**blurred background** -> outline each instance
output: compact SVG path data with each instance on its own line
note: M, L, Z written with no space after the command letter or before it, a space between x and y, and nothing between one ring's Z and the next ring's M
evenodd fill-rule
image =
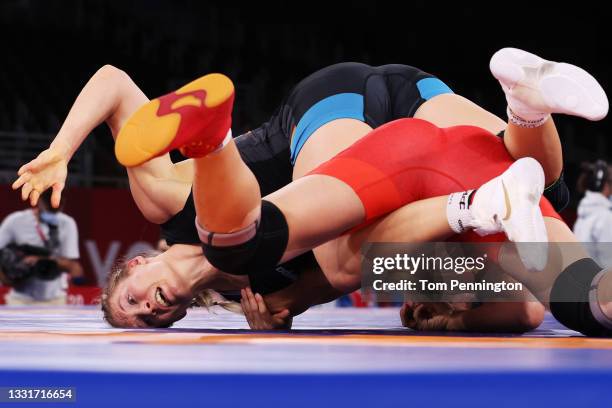
M161 1L1 0L0 5L0 220L12 211L26 207L9 187L18 168L49 145L78 93L90 76L104 64L111 64L127 72L149 97L159 96L211 70L224 73L233 79L237 88L234 116L234 135L238 135L265 122L290 88L306 75L329 64L344 61L358 61L374 65L397 63L414 65L441 78L456 91L505 119L506 102L498 83L488 72L489 57L499 48L509 46L523 48L552 60L564 60L580 66L592 73L609 93L610 81L610 17L603 3L527 2L490 2L490 9L466 2L392 1L311 2ZM66 211L75 218L79 227L81 258L89 284L96 285L117 256L154 245L159 229L143 220L129 197L125 170L114 161L111 133L104 125L94 131L71 163ZM575 118L557 117L556 122L563 139L568 186L574 189L581 162L612 158L610 119L595 123ZM564 214L571 224L580 195L573 193L571 206Z

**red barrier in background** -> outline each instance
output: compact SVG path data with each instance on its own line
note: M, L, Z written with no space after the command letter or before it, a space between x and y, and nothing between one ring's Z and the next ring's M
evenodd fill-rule
M81 262L85 270L88 283L94 285L102 285L107 272L119 257L126 255L131 255L154 247L159 237L159 227L146 221L139 211L132 199L129 191L125 189L97 188L67 188L64 193L66 200L65 213L73 217L77 224L79 232ZM28 204L22 202L19 193L14 191L7 185L0 185L0 221L11 212L28 208Z

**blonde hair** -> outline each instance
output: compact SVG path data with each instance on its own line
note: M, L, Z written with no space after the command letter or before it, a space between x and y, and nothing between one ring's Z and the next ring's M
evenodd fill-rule
M237 302L226 299L222 294L212 289L203 289L194 299L194 305L202 307L209 309L214 306L218 306L228 311L239 314L244 314L241 305Z
M103 317L112 327L121 327L121 324L115 318L109 299L119 283L126 277L129 269L128 263L131 258L122 257L114 265L108 275L100 299L100 303L103 313ZM193 299L192 306L199 306L208 309L214 306L218 306L233 313L244 314L240 304L227 299L218 292L212 289L204 289ZM151 258L160 254L160 251L152 250L135 255L147 258Z

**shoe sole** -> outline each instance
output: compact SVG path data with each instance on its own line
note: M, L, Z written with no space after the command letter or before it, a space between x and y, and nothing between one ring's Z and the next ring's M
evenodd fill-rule
M126 167L132 167L140 165L175 148L206 127L215 117L215 109L228 102L234 96L234 87L232 81L223 74L209 74L193 81L174 92L152 100L139 108L127 121L121 129L115 143L115 154L119 162ZM215 141L211 141L211 148L215 147Z
M525 266L531 270L542 270L547 264L547 245L548 239L544 220L539 205L544 187L544 173L540 164L532 158L524 158L517 161L503 174L501 178L506 204L506 213L500 221L503 229L509 240L517 243L517 250Z
M539 86L544 101L550 108L553 113L559 113L582 117L594 121L603 119L608 113L609 105L607 97L602 87L593 76L581 68L570 64L548 61L538 56L516 48L505 48L496 52L490 60L490 69L495 78L510 87L522 80L525 74L524 68L543 69L547 71L540 80Z

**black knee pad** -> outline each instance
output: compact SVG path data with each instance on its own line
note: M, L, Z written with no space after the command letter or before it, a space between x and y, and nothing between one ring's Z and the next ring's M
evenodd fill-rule
M594 317L589 305L589 293L594 277L603 269L595 262L589 258L585 258L575 262L566 268L557 278L551 290L550 297L550 309L553 315L557 320L570 329L578 331L588 336L600 337L612 335L611 331L599 323Z
M559 212L566 208L569 203L570 199L570 193L562 173L559 178L551 185L544 190L544 195L549 201L555 210L555 211Z
M202 243L204 255L212 265L222 271L233 274L244 275L274 269L284 254L288 241L288 226L284 214L273 203L263 200L261 208L261 217L254 236L244 243L231 246L214 246L206 243Z

